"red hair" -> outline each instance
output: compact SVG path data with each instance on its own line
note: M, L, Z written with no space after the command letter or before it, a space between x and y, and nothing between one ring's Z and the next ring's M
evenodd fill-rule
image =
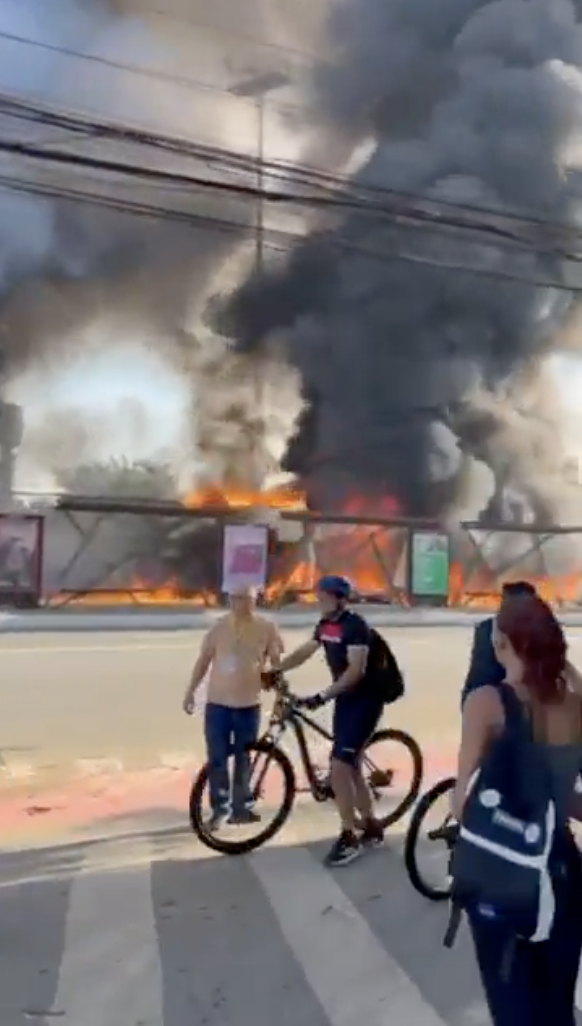
M517 656L522 660L524 668L523 684L537 701L544 704L560 701L564 696L566 689L565 674L567 654L567 645L562 627L549 605L538 596L528 594L513 597L500 608L497 617L497 625L500 632L508 638Z

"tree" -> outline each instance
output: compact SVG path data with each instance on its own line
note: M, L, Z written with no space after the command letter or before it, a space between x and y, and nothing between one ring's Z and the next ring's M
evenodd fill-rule
M59 475L59 482L67 494L80 496L109 498L118 497L140 499L177 499L177 490L176 481L169 463L143 461L133 462L123 459L113 459L106 462L97 462L82 464L72 469L61 471Z

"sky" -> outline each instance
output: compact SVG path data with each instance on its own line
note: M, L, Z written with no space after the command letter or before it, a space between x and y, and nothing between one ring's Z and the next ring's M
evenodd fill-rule
M23 405L25 412L25 438L18 464L16 488L23 491L52 490L55 482L51 475L42 472L35 457L38 440L48 431L54 430L54 412L71 413L71 424L83 422L91 427L84 440L72 438L70 450L65 444L64 451L74 452L80 463L119 458L134 460L165 458L171 454L178 478L193 468L185 466L189 438L191 395L188 383L177 375L158 355L135 342L128 341L115 351L81 351L64 366L40 367L29 370L13 381L7 391L7 398Z
M558 355L551 358L550 367L560 390L561 395L565 404L571 412L582 414L582 357L566 355Z
M188 447L191 401L190 386L167 366L159 356L135 342L128 341L114 352L82 351L64 367L44 368L29 371L13 382L8 397L24 405L29 435L49 424L54 409L75 411L81 409L88 422L95 422L97 429L91 440L91 458L107 460L112 457L139 460L175 452L178 472L185 469L181 462ZM572 413L572 434L565 442L568 454L582 458L582 357L557 356L551 358L550 365L558 383L565 407ZM34 490L51 487L51 478L39 474L38 467L27 456L25 445L24 462L19 471L19 488Z

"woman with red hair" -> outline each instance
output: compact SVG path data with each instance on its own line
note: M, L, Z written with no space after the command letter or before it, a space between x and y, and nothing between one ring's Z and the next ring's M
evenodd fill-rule
M575 988L582 947L582 863L568 824L574 808L575 783L582 764L582 697L570 689L566 639L561 626L548 605L536 595L523 595L502 606L493 625L492 639L496 656L505 670L505 685L512 689L530 723L550 775L557 819L555 872L556 911L550 939L541 943L519 941L509 972L503 972L503 959L507 946L503 923L471 914L470 921L480 972L494 1026L575 1026ZM453 799L453 813L460 820L471 779L493 740L502 734L505 724L504 705L497 685L482 687L467 696L464 708L457 781Z

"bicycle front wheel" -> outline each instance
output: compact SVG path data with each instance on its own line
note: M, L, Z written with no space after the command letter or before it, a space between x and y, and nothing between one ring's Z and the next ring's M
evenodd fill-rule
M449 871L451 854L455 835L452 816L450 810L450 799L455 783L455 778L447 778L440 781L424 795L418 804L411 818L404 846L404 858L406 869L413 887L423 896L433 901L443 901L449 899L451 887Z
M241 855L257 849L277 834L288 818L293 806L296 792L296 779L292 763L285 753L267 740L259 740L246 749L250 762L248 786L249 799L244 809L237 814L234 808L225 810L222 816L214 815L210 806L209 783L209 765L205 764L194 781L190 792L189 813L191 828L200 841L207 847L222 854ZM233 767L229 767L229 778L233 780Z
M385 828L392 825L402 818L415 802L420 792L423 776L423 758L421 750L414 738L402 731L394 729L380 730L372 735L365 748L362 760L362 771L373 796L376 820Z

